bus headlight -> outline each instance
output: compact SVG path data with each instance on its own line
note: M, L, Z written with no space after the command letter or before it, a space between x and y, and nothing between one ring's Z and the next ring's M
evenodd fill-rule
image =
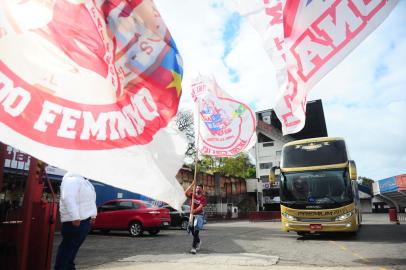
M343 221L351 217L353 213L352 211L350 212L348 212L335 218L335 221Z
M295 217L290 215L285 212L282 212L282 215L287 219L290 221L295 221L298 219Z

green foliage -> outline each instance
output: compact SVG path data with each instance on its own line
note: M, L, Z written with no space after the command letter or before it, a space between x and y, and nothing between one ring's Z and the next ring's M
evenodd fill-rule
M250 161L248 154L244 153L240 153L233 157L221 158L209 156L204 156L199 163L199 171L210 173L218 172L226 176L232 176L246 178L250 178L255 177L256 172L255 167Z
M367 177L359 176L357 182L360 184L370 187L372 187L372 183L376 182L374 180Z

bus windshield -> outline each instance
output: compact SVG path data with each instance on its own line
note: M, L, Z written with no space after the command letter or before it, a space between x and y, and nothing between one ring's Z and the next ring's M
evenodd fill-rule
M288 145L283 148L281 167L286 168L316 166L328 165L335 164L344 163L348 161L347 153L345 143L343 140L332 140L334 141L312 142L304 143L300 144Z
M281 202L305 204L338 204L347 203L352 201L352 189L347 170L342 169L340 170L324 170L295 173L285 173L281 174L281 195Z

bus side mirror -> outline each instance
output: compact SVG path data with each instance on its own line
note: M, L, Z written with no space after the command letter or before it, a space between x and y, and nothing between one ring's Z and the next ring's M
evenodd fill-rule
M349 160L349 175L350 179L355 181L356 179L357 181L357 172L355 162L353 160Z
M275 172L278 167L277 166L273 166L270 170L269 175L269 181L272 185L273 184L276 182L276 177Z

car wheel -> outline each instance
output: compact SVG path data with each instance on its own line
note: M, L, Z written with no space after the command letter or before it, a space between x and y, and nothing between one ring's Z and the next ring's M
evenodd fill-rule
M107 229L103 229L101 230L100 230L102 234L107 234L111 231Z
M181 229L186 230L189 224L188 220L183 220L181 224Z
M139 236L141 236L143 233L143 228L141 224L142 223L136 222L132 222L129 227L128 230L130 235L134 237Z
M306 234L306 232L300 231L298 231L297 234L299 236L305 236Z
M147 232L151 235L157 235L160 231L160 229L152 229Z

